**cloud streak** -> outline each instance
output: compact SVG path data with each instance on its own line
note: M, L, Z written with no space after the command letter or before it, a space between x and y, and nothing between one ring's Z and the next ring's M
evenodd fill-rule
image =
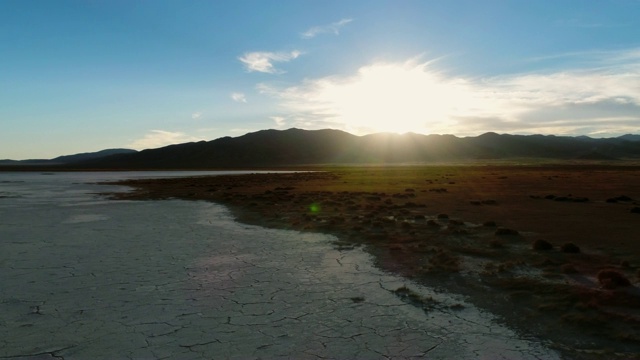
M304 39L310 39L316 37L317 35L330 33L331 34L339 35L339 32L341 28L353 21L354 19L346 18L333 23L325 25L313 27L304 32L300 34L300 37Z
M259 91L276 99L282 110L279 116L290 125L317 128L330 126L358 133L381 131L436 133L449 133L459 135L475 135L488 131L520 133L536 133L576 135L613 136L628 132L636 132L640 122L640 50L633 49L619 52L600 53L586 61L590 67L541 73L517 74L484 78L466 78L452 76L435 68L434 63L411 60L401 63L376 63L360 68L356 74L341 77L335 76L306 80L294 86L280 88L264 84L258 86Z
M245 94L243 93L233 92L230 96L233 101L243 103L247 103L247 100Z
M283 62L288 62L297 58L303 53L299 51L295 50L290 52L249 52L244 54L238 58L243 64L248 72L258 72L274 74L284 73L284 71L277 69L274 65L274 63Z
M202 138L194 137L181 132L173 132L162 130L151 130L149 133L145 134L142 138L135 140L126 146L138 150L148 149L161 147L169 145L203 140Z
M284 117L280 116L271 116L270 119L274 121L277 127L282 127L286 125L286 120Z

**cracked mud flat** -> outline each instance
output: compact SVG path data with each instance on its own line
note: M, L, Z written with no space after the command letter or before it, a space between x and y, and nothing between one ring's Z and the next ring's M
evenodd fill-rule
M140 202L103 201L89 192L104 191L105 187L74 185L80 175L67 174L38 184L38 193L29 193L30 182L12 184L14 196L0 199L0 359L167 358L194 359L215 358L359 358L553 359L560 357L534 339L527 339L496 323L492 315L478 310L459 297L434 291L374 268L368 255L358 248L342 252L331 245L334 236L268 229L235 223L224 207L210 203L173 200ZM403 286L435 303L426 310L415 306L395 291Z

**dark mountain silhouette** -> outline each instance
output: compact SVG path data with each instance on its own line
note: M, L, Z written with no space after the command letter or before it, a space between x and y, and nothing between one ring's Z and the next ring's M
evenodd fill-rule
M2 159L4 160L0 160L0 166L21 166L19 165L28 166L41 165L45 165L50 163L50 160L46 159L36 159L22 160L18 160Z
M53 162L58 163L62 163L66 164L89 160L96 159L117 154L128 154L137 153L137 150L127 149L123 149L120 148L116 149L110 149L102 150L97 152L81 153L72 155L60 156L50 160Z
M15 160L0 160L0 165L24 165L28 166L43 165L57 165L70 164L98 159L100 158L117 154L127 154L136 153L136 150L126 149L107 149L96 152L81 153L72 155L59 156L53 159L45 159Z
M628 134L626 134L619 137L618 138L618 139L630 141L640 141L640 135Z
M146 169L228 168L308 165L315 164L378 164L421 163L439 161L462 161L482 159L532 158L609 160L629 158L640 159L640 141L634 140L637 135L626 135L620 138L595 139L584 136L576 137L545 135L516 135L488 133L475 137L458 138L452 135L391 134L385 133L357 136L338 130L303 130L294 128L287 130L264 130L233 138L225 137L214 140L174 145L132 153L117 154L87 161L76 162L68 166L77 167L114 168L129 169L135 168Z

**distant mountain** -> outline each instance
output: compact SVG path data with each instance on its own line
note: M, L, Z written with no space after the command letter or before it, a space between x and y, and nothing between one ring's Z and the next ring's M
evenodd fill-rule
M44 165L42 166L60 165L71 164L84 161L95 160L100 158L117 154L129 154L136 153L136 150L126 149L108 149L95 152L83 153L71 155L61 156L51 159L40 159L18 160L0 160L0 165L9 165L38 166Z
M338 130L324 130L310 131L294 129L283 131L265 130L247 134L236 138L226 137L207 142L203 141L168 146L156 149L143 150L135 154L120 154L78 164L88 167L121 168L203 168L294 165L335 162L340 163L344 162L343 155L351 152L349 147L354 146L358 137Z
M619 137L618 138L618 139L630 141L640 141L640 135L628 134L626 134Z
M516 135L488 133L475 137L458 138L452 135L391 134L385 133L357 136L338 130L303 130L294 128L286 130L264 130L233 138L225 137L210 141L203 141L174 145L132 153L122 153L74 163L68 166L76 167L160 169L268 167L275 166L322 164L354 164L419 163L439 161L459 161L481 159L531 158L612 160L626 158L640 159L640 141L631 140L639 135L626 135L620 138L595 139L584 136L576 137L545 135Z
M67 164L72 163L91 160L113 155L118 154L128 154L137 153L136 150L117 148L118 149L110 149L102 150L97 152L81 153L72 155L60 156L50 160L51 162Z
M24 165L37 165L48 164L50 160L44 159L36 159L22 160L18 160L2 159L4 160L0 160L0 165L12 165L10 166L17 165L15 166Z

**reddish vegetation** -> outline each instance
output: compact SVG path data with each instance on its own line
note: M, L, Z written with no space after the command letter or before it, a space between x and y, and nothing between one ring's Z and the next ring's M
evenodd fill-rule
M253 175L128 181L136 190L116 197L128 199L154 199L173 198L210 200L227 205L240 221L271 227L330 233L339 237L338 248L345 251L363 243L374 256L379 266L411 278L467 295L477 304L504 316L513 325L560 343L580 343L587 337L598 346L615 348L622 355L640 351L640 296L628 279L640 271L640 217L630 211L640 198L640 167L577 166L439 166L372 168L333 168L323 172ZM490 288L491 293L502 292L500 296L485 296ZM563 325L562 334L551 330ZM554 249L552 243L565 245Z

